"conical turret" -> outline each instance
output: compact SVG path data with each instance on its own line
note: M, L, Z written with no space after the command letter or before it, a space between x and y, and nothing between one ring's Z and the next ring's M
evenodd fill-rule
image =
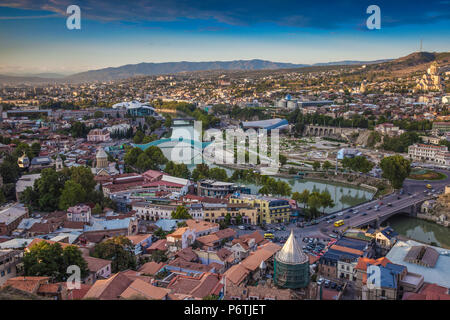
M288 264L302 264L308 261L308 257L304 254L300 246L295 238L293 231L291 229L291 233L289 237L281 250L277 253L276 259L281 262Z

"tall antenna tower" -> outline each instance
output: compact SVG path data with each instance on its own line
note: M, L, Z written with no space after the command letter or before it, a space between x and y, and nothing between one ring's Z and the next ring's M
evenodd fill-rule
M423 52L423 39L421 39L420 42L420 51L418 52Z

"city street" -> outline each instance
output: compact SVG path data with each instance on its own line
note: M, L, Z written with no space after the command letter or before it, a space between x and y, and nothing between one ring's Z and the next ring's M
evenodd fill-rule
M275 230L273 233L276 238L288 236L292 228L296 237L303 246L305 244L300 240L304 237L322 238L330 239L333 230L342 230L350 226L358 226L364 223L372 221L378 216L381 217L392 213L403 207L408 207L413 203L418 203L433 196L428 196L428 192L435 190L435 194L442 194L446 185L450 185L450 172L445 170L435 170L448 176L447 178L439 181L420 181L408 179L404 180L403 195L396 193L390 194L380 199L367 202L351 208L351 212L347 209L335 213L329 214L318 219L318 224L301 228L292 223L285 227L284 231ZM334 227L333 223L338 220L344 220L345 224L338 228ZM236 228L238 235L255 232L253 230L241 230ZM266 232L256 226L257 231L263 234ZM374 210L376 205L379 205L379 211ZM431 189L426 188L427 183L431 185ZM388 206L389 202L393 206ZM347 215L351 217L346 219ZM330 219L331 216L336 218Z

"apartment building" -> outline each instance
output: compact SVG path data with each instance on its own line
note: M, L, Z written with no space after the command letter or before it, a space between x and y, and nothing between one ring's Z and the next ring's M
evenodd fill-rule
M415 144L408 147L408 155L411 160L422 161L429 161L444 165L450 165L450 154L446 146L442 146L423 144Z
M264 223L268 224L289 222L291 212L291 208L288 200L281 199L269 197L265 197L256 195L242 195L238 196L234 196L230 197L229 202L232 204L249 204L252 208L256 209L257 217L257 223Z
M160 219L172 219L172 212L176 211L177 205L172 205L158 204L146 202L137 202L132 205L132 210L136 211L136 216L143 220L152 221L156 221Z
M257 209L248 203L204 203L203 206L204 221L216 222L223 221L229 215L231 222L237 222L238 217L241 217L243 223L256 225L258 222L258 214Z

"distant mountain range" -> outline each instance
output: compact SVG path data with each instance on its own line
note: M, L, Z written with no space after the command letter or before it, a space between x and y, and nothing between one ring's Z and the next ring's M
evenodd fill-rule
M314 66L341 65L347 65L371 63L377 63L381 61L368 62L348 61L325 63L311 65L305 64L298 64L275 62L255 59L253 60L219 61L209 62L188 62L184 61L180 62L154 63L142 63L138 64L121 66L116 68L107 68L98 70L94 70L75 74L67 77L68 80L75 81L103 81L121 79L136 76L147 76L168 74L172 74L182 72L205 71L212 70L259 70L282 69L290 69Z
M185 62L147 63L131 64L118 67L113 67L96 70L92 70L67 76L63 76L59 74L39 74L31 76L24 76L0 75L0 83L9 83L14 84L28 82L28 83L73 82L108 81L112 80L124 79L136 76L150 76L170 74L174 74L182 72L187 72L221 70L257 70L292 69L310 67L349 65L370 65L372 70L389 69L395 66L396 68L416 66L435 60L439 60L444 57L448 57L448 53L440 53L416 52L405 57L394 59L388 59L372 61L354 61L350 60L334 62L310 64L298 64L275 62L255 59L251 60L218 61L210 62Z

